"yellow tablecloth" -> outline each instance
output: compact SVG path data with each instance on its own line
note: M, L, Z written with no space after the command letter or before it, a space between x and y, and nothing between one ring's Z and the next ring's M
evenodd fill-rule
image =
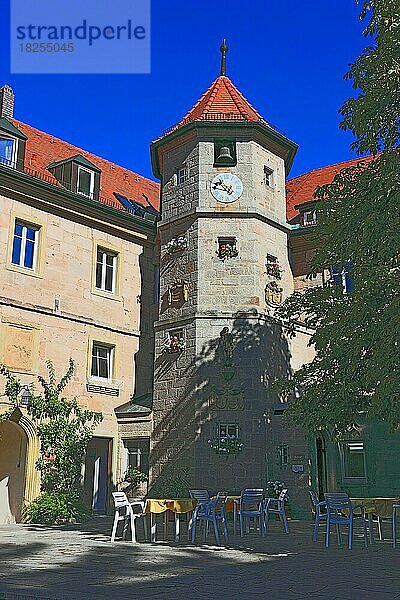
M182 498L180 499L146 499L145 512L148 513L162 513L168 510L178 514L187 513L193 511L196 505L196 501L191 499Z
M225 507L225 511L228 512L233 512L234 508L234 504L235 500L240 500L241 495L230 495L226 497ZM213 496L212 499L215 500L217 496Z
M370 497L371 498L351 498L351 502L355 505L362 505L364 508L366 513L373 514L380 517L385 518L392 518L392 510L393 504L400 502L399 498Z

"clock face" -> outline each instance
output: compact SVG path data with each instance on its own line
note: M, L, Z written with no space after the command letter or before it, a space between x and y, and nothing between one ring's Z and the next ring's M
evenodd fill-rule
M236 200L243 194L243 183L237 175L230 173L220 173L215 176L211 182L211 193L219 202L228 203L234 202Z

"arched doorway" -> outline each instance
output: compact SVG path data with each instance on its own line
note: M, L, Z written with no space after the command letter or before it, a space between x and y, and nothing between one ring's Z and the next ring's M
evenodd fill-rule
M25 490L26 462L28 442L28 438L23 428L16 423L10 420L6 420L0 423L0 523L5 524L18 522L21 518L21 512L24 502Z

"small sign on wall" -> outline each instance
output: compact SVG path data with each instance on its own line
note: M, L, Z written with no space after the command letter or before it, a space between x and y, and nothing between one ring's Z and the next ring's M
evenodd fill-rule
M293 473L303 473L304 471L304 465L302 464L293 464L291 467Z

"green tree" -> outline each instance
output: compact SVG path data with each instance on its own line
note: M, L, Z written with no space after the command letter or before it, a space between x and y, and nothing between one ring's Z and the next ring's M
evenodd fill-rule
M295 373L289 382L280 382L279 386L293 398L289 414L293 419L311 432L324 428L339 434L357 427L362 413L366 418L384 418L394 429L400 425L399 381L399 301L400 179L399 150L400 98L400 9L397 0L365 0L360 17L368 21L364 34L372 42L351 66L345 77L352 80L357 96L346 101L340 112L343 118L340 128L353 132L355 139L351 147L359 154L371 154L355 166L341 170L331 184L317 188L319 219L315 239L317 251L312 264L310 276L330 266L347 273L352 280L351 293L344 293L341 284L308 289L303 293L294 293L282 306L278 316L287 321L290 333L294 336L300 321L312 331L310 343L315 349L315 359Z
M75 364L70 358L68 370L58 383L52 362L47 360L48 380L38 375L38 380L42 388L42 393L31 397L26 410L36 427L40 443L40 457L35 464L41 474L41 494L27 509L27 516L29 521L50 524L81 519L85 513L82 497L81 476L87 447L96 427L102 421L102 414L84 409L78 403L76 399L67 399L61 395L75 373ZM5 392L12 407L5 416L9 418L17 407L19 395L22 389L21 383L6 366L0 364L0 372L6 379Z

